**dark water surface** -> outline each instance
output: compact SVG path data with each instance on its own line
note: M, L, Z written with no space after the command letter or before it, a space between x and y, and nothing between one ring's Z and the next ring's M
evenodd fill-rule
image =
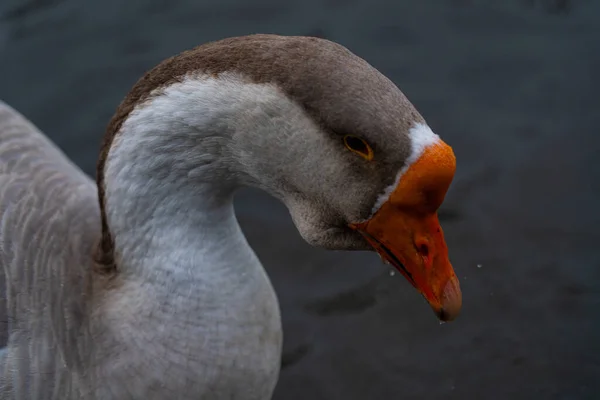
M166 1L0 0L0 97L30 118L88 173L93 173L99 142L107 122L125 93L142 73L166 57L209 40L255 32L320 35L342 43L384 72L407 94L436 132L454 147L458 162L457 175L441 214L452 261L463 285L464 309L458 321L441 326L419 295L398 275L392 277L372 254L331 252L311 248L301 240L283 206L263 194L247 190L237 200L241 223L279 292L285 327L285 358L275 399L600 399L600 236L598 232L600 197L600 2L594 0L539 2L532 0L496 1L440 0L384 1L322 0L284 1L280 0Z

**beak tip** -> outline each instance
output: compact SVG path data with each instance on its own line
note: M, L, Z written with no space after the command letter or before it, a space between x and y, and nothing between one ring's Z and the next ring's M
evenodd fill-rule
M446 284L442 293L441 306L439 310L436 310L436 314L441 321L447 322L456 319L460 313L462 306L462 291L461 293L459 282L456 276L453 276Z

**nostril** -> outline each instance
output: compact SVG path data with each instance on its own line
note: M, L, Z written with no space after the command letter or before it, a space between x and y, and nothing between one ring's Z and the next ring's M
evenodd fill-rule
M419 250L420 254L424 257L427 257L429 252L429 248L427 244L422 244L419 246Z
M425 238L420 238L415 241L415 245L418 252L421 256L425 258L428 257L429 253L429 247L428 242Z

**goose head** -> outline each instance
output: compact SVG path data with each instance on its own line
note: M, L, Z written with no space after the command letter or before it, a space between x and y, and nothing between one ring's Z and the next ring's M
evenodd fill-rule
M452 320L459 314L462 300L458 281L448 257L448 251L437 215L455 173L455 159L452 149L429 128L422 117L395 84L373 67L341 45L319 38L254 35L209 43L165 61L140 80L121 106L108 129L115 134L136 106L155 96L169 96L168 88L189 79L198 79L214 83L211 104L198 101L185 107L197 107L195 113L212 116L202 118L202 125L193 127L199 130L228 130L227 155L232 160L230 174L247 184L261 188L278 198L286 205L301 236L311 245L338 250L373 250L390 263L421 293L441 320ZM98 173L101 193L103 169L99 168Z

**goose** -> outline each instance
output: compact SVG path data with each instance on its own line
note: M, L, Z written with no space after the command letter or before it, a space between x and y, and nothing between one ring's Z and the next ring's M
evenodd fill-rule
M267 191L285 204L300 235L310 245L337 250L370 250L392 264L429 303L439 319L448 322L458 316L463 300L437 215L455 173L456 161L451 147L435 134L397 86L375 68L340 44L320 38L258 34L209 42L163 61L140 79L122 101L108 125L97 164L96 182L82 172L26 118L5 103L0 103L0 251L2 299L0 311L8 341L0 359L0 399L228 399L263 400L271 398L279 373L283 334L278 301L269 278L243 234L234 214L233 195L239 187L251 186Z

